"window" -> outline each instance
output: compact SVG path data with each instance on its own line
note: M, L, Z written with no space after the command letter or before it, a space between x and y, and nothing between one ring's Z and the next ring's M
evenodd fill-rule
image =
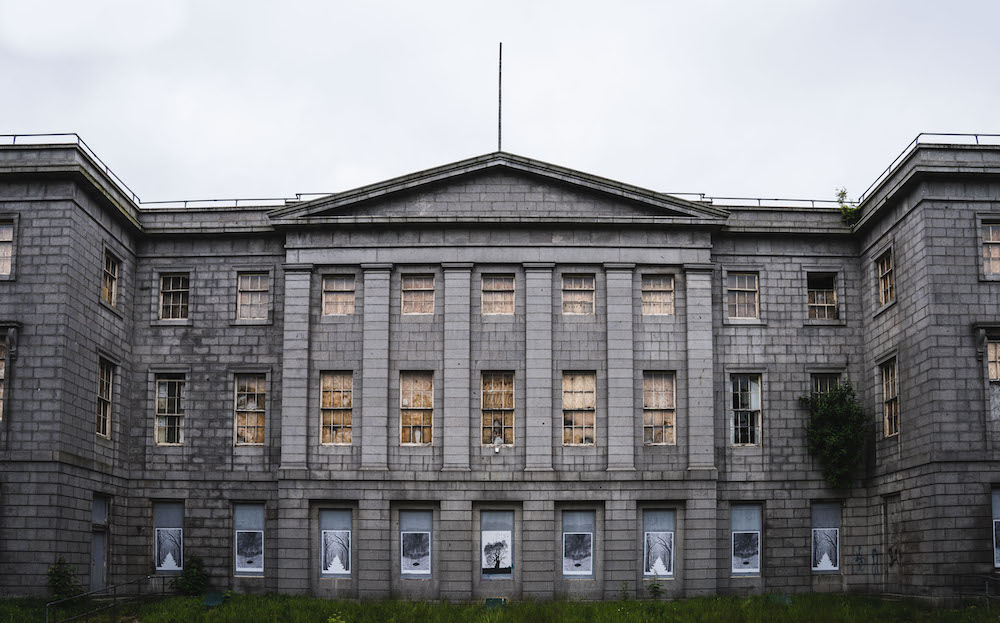
M99 362L98 389L96 423L96 431L97 435L110 439L110 428L112 412L112 397L115 367L111 362L101 358Z
M752 273L728 272L727 277L727 297L728 317L732 319L759 319L758 274Z
M839 318L838 310L836 281L836 274L828 273L807 273L808 318L812 320L835 320Z
M234 509L235 521L234 547L235 559L235 575L259 575L264 573L264 544L265 508L263 504L252 504L236 503Z
M671 510L643 510L643 561L643 576L666 577L672 577L674 573L674 552L675 512Z
M643 379L643 436L645 444L675 444L675 378L672 372L644 372Z
M1000 568L1000 489L993 488L992 493L992 518L993 550L994 568Z
M237 320L267 320L269 308L269 275L265 272L247 272L238 274L237 279L238 283L237 302Z
M595 275L562 275L562 314L567 315L593 315L595 311Z
M11 274L12 270L13 250L13 238L14 224L10 221L0 221L0 275L6 276Z
M512 445L514 432L514 372L482 372L482 445L495 444Z
M322 372L321 377L321 444L341 444L350 445L352 441L353 397L353 374L349 372Z
M840 560L839 535L841 520L841 506L839 502L824 502L812 504L812 557L811 567L812 571L838 571L840 567Z
M4 419L5 391L7 375L6 363L7 357L7 342L5 338L0 338L0 421Z
M322 283L322 315L353 315L355 311L355 277L351 275L337 275L335 276L324 276Z
M157 445L183 444L183 423L184 409L183 398L185 382L185 375L157 375L155 381L156 402L155 407L155 419L156 441Z
M350 576L351 572L352 550L351 546L352 528L352 511L348 509L321 509L319 513L321 536L320 541L321 545L320 568L321 576L327 577Z
M433 512L429 510L404 510L399 512L400 524L400 575L423 575L430 576L432 572L432 536Z
M235 389L235 411L236 445L259 445L265 442L266 390L266 374L236 374L234 383Z
M160 319L169 320L180 320L188 318L189 304L189 275L185 273L177 273L173 274L164 274L160 276Z
M401 298L402 304L402 314L409 315L429 315L434 313L434 275L403 275L402 280Z
M587 445L595 443L596 429L595 425L596 405L596 374L592 372L564 372L563 377L562 389L563 401L563 445Z
M988 371L990 381L1000 381L1000 340L992 339L987 341L987 349Z
M156 572L180 572L183 567L183 522L184 510L182 502L154 502L153 507L154 539L154 559Z
M113 255L109 252L105 251L104 258L104 266L102 276L101 300L113 307L117 306L118 285L120 266L120 261Z
M513 275L482 275L482 314L487 315L514 315L515 284Z
M876 270L878 278L879 297L878 299L879 305L886 305L892 302L895 294L894 283L892 251L889 249L876 260Z
M895 435L899 432L899 408L896 358L891 358L880 366L881 370L883 410L884 434L887 437Z
M562 571L564 576L594 576L594 555L595 513L591 511L573 511L567 510L562 512Z
M761 568L760 564L761 552L761 506L757 504L734 504L731 508L732 572L736 574L759 574Z
M513 543L514 511L482 511L480 516L481 528L481 577L487 579L509 579L513 577L514 541Z
M433 372L400 372L400 397L401 445L428 445L432 443L433 401Z
M757 374L732 374L731 379L731 391L733 422L733 445L756 445L760 443L761 412L761 376Z
M672 275L643 275L641 287L642 315L674 315L674 279Z
M984 267L984 272L986 276L996 275L1000 275L1000 223L982 223L982 230L983 251Z
M817 395L823 394L831 390L840 384L840 374L832 373L818 373L811 375L811 388L812 394Z

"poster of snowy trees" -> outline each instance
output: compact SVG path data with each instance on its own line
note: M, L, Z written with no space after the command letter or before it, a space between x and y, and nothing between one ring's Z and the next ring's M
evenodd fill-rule
M431 575L431 547L430 532L401 532L400 544L401 548L401 574Z
M236 530L236 573L264 573L263 531L253 530Z
M572 533L563 533L563 575L589 575L593 573L593 534L588 532Z
M351 532L347 530L322 530L321 535L322 546L321 559L321 572L325 575L349 575L351 562Z
M644 547L644 575L649 576L668 577L673 575L673 532L645 532Z
M732 536L732 572L741 573L760 572L760 531L733 531Z
M181 571L183 562L182 550L183 534L182 528L155 528L155 559L157 571Z
M993 524L994 538L994 564L995 568L1000 568L1000 520L994 520Z
M481 534L482 558L482 575L508 575L512 573L512 555L511 546L512 540L510 531L497 531L483 530Z
M839 528L817 528L812 530L812 571L839 571Z

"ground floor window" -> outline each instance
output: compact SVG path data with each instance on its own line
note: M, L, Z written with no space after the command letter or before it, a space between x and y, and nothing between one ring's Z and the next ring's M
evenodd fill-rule
M840 567L840 538L841 506L839 502L817 502L812 505L812 558L811 567L813 571L838 571Z
M183 519L184 511L182 502L154 502L153 507L154 539L154 551L155 571L160 572L181 572L183 564Z
M513 577L513 545L514 511L481 511L481 572L483 578L492 579L508 579Z
M400 575L430 576L432 572L432 534L433 514L432 510L404 510L399 513L400 527Z
M352 512L348 509L320 509L321 575L325 577L351 576L351 562Z
M672 577L674 573L674 554L675 512L671 510L648 509L643 512L643 545L644 575L658 577Z
M562 535L563 555L562 570L564 576L592 576L594 572L594 555L595 513L591 511L572 511L568 510L562 512Z
M731 510L732 572L738 574L760 574L761 565L761 506L757 504L734 504Z
M251 575L264 574L264 538L265 508L263 504L236 504L234 509L235 521L235 532L234 536L235 546L235 574L240 575Z

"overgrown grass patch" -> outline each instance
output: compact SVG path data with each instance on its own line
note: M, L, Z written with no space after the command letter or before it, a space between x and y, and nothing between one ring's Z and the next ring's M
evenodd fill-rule
M592 602L566 601L516 601L496 610L487 610L482 603L414 602L394 600L378 601L332 601L308 597L275 595L232 595L221 607L205 608L198 597L174 597L128 608L118 620L123 623L552 623L1000 623L1000 605L989 611L981 604L972 604L960 609L936 609L916 600L891 601L869 596L832 594L804 594L791 596L790 603L767 595L750 597L709 597L663 602L636 601ZM40 623L44 621L44 602L40 600L0 599L0 623ZM94 623L109 623L110 617L91 618Z

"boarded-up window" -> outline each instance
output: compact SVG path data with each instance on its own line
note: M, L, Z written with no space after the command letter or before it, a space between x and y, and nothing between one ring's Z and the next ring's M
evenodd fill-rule
M0 339L0 421L2 421L4 417L4 407L5 393L7 374L6 359L7 361L7 343L5 339Z
M353 374L349 372L322 372L321 377L321 443L326 444L352 444L353 397Z
M1000 340L991 339L987 343L987 352L989 379L992 381L1000 381Z
M984 270L985 275L1000 275L1000 223L984 223L982 227Z
M878 284L879 296L878 301L880 305L885 305L893 301L895 296L893 262L892 253L891 248L881 255L876 262L876 267L878 278Z
M750 273L728 272L727 277L727 301L728 317L735 319L754 319L759 317L758 273Z
M899 433L899 409L896 359L892 358L881 365L884 435L887 437Z
M189 275L185 273L176 273L174 274L163 274L160 278L160 319L187 319L189 309Z
M267 272L239 273L238 278L237 319L242 320L266 320L268 316L269 304L269 276Z
M403 314L413 315L434 314L434 275L403 275L402 279L401 296Z
M514 275L482 275L482 313L488 315L514 315L515 284Z
M643 275L641 295L642 301L642 315L674 315L674 279L672 275Z
M829 273L808 273L807 280L808 318L824 320L837 319L839 315L838 310L836 286L836 275Z
M675 444L675 378L673 372L644 372L643 379L643 435L645 444Z
M155 412L155 419L156 441L158 445L183 444L183 428L185 375L170 374L172 375L157 375L155 382L156 397Z
M587 445L595 443L596 435L595 419L596 413L596 374L592 372L564 372L563 377L562 391L563 399L563 445Z
M322 284L323 291L322 310L323 315L353 315L355 311L355 277L351 275L335 275L331 276L324 276Z
M236 374L235 379L235 407L236 445L259 445L265 442L266 391L266 376L262 374Z
M482 372L482 444L486 445L495 444L513 445L514 437L514 372Z
M0 221L0 275L10 275L12 271L13 243L13 234L14 226L12 222L8 221Z
M566 315L593 315L595 311L595 275L562 275L562 312Z
M112 399L115 365L101 357L99 364L99 370L96 427L96 432L99 436L110 438L110 428L112 409Z
M433 372L400 372L400 396L401 444L408 445L428 445L432 443L433 401Z

